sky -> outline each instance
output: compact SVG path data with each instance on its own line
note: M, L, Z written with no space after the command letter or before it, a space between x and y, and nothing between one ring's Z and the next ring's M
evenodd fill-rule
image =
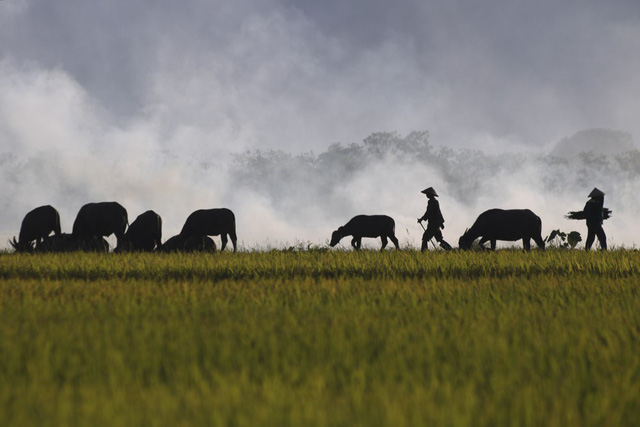
M308 238L316 241L327 233L328 223L310 221L313 232L292 225L272 209L270 202L255 194L231 195L228 169L232 153L276 149L292 153L321 152L334 143L359 142L373 132L428 130L433 144L458 149L474 147L490 153L551 150L558 141L586 128L607 128L640 135L640 5L636 0L584 1L455 0L397 1L364 0L319 2L309 0L159 1L1 0L0 11L0 155L24 162L24 171L15 177L2 176L1 198L9 201L0 211L0 239L16 234L25 212L41 204L54 204L63 215L63 229L70 230L75 212L88 201L120 200L134 216L152 207L165 218L169 234L179 228L186 215L197 208L232 206L245 225L247 246L273 239L262 229L278 230L277 242ZM363 177L362 188L348 182L357 198L376 179ZM429 186L429 172L412 171L420 187ZM336 212L334 223L348 219L347 212ZM413 188L406 192L418 210ZM583 201L590 188L575 199ZM540 200L540 193L527 200Z

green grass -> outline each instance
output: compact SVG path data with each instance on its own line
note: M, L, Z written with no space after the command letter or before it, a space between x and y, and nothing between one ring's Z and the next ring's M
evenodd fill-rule
M212 255L106 254L0 255L0 425L505 425L636 425L640 420L640 252L520 251L503 250L496 253L343 252L337 251L220 253Z

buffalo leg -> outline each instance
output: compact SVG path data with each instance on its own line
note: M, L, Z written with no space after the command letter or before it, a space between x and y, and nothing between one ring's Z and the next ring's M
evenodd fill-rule
M351 241L351 244L353 248L357 250L358 249L357 242L357 238L355 237L353 237Z
M381 238L382 244L381 251L385 249L388 243L388 241L387 237L383 235Z
M523 238L523 246L525 251L530 251L531 247L531 243L530 238Z
M232 243L233 247L233 251L234 253L236 252L237 236L234 229L234 231L231 231L228 233Z
M533 238L538 247L539 248L544 250L545 249L545 245L544 241L541 236L535 236Z
M116 247L119 246L124 243L124 232L118 232L120 233L116 233ZM100 237L102 237L101 235Z
M152 252L156 246L156 240L152 238L153 239L146 240L142 247L142 250L148 252Z
M160 250L162 247L162 243L161 232L160 232L154 237L153 242L153 246L152 250L153 252L153 248Z
M485 243L489 241L489 238L487 238L483 237L479 242L479 246L483 249L486 249L484 245ZM493 246L493 240L492 243L492 249L494 249Z
M398 239L394 236L396 235L390 235L388 236L391 241L392 241L398 251L400 249Z
M228 240L227 235L224 233L222 233L221 236L221 247L220 251L223 252L227 244Z

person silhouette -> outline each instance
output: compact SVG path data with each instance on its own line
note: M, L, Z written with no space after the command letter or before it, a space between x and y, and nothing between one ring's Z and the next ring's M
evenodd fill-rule
M428 200L427 208L425 213L422 217L417 219L417 222L422 225L422 221L427 221L427 226L422 237L421 251L424 251L428 249L428 242L435 237L441 247L446 250L450 250L451 246L444 240L441 229L444 229L444 218L440 209L439 203L436 199L438 195L433 187L430 187L420 192L427 196Z
M606 251L607 247L606 236L602 226L604 218L604 199L605 193L595 187L589 195L590 200L586 204L583 210L586 220L588 231L587 237L585 243L585 248L588 252L594 242L596 236L597 236L601 249Z

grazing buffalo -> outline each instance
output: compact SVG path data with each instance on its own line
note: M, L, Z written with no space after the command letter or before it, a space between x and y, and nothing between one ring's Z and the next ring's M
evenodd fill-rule
M17 242L15 236L10 243L16 251L29 251L33 249L33 241L37 245L52 232L56 235L61 235L60 217L58 211L50 205L46 205L34 209L26 214L22 222Z
M225 249L228 241L227 234L231 240L233 247L233 251L236 252L236 241L237 243L235 216L231 210L224 208L214 209L198 210L189 215L179 235L190 236L212 236L221 235L221 252Z
M75 251L94 252L98 252L107 253L109 250L109 243L102 237L95 236L85 237L78 237L71 234L61 233L61 234L52 236L45 239L35 247L35 251L44 253L49 252L71 252Z
M199 236L191 236L187 237L184 243L183 248L184 252L216 252L216 247L215 242L209 237L205 235L201 235Z
M171 252L178 252L183 250L184 244L186 237L181 235L175 235L167 240L163 245L156 249L157 251L170 253Z
M183 235L179 234L168 239L162 246L158 248L159 251L168 253L173 252L216 252L216 247L215 242L209 237L205 235L191 236Z
M127 210L117 202L101 202L99 203L90 203L83 206L78 213L73 225L72 234L78 238L110 236L112 234L116 235L118 246L122 242L128 222Z
M382 242L381 250L384 250L387 245L389 238L398 250L399 244L395 234L395 222L391 217L384 215L359 215L354 217L346 224L340 227L332 233L330 245L332 247L338 244L341 239L346 236L352 236L351 245L358 251L361 246L361 240L363 237L374 238L380 237Z
M482 213L476 220L470 229L467 229L464 234L459 240L459 247L462 249L470 249L472 244L476 238L481 237L479 244L484 248L483 244L490 240L491 244L491 250L495 250L497 240L510 241L514 241L522 239L524 250L530 250L531 245L530 240L533 239L540 249L545 249L545 244L541 236L542 227L542 223L540 218L530 210L526 209L520 210L512 210L492 209Z
M129 226L124 236L122 243L116 248L115 252L128 251L145 251L149 252L161 246L162 232L162 219L158 214L151 210L149 210L138 216Z

